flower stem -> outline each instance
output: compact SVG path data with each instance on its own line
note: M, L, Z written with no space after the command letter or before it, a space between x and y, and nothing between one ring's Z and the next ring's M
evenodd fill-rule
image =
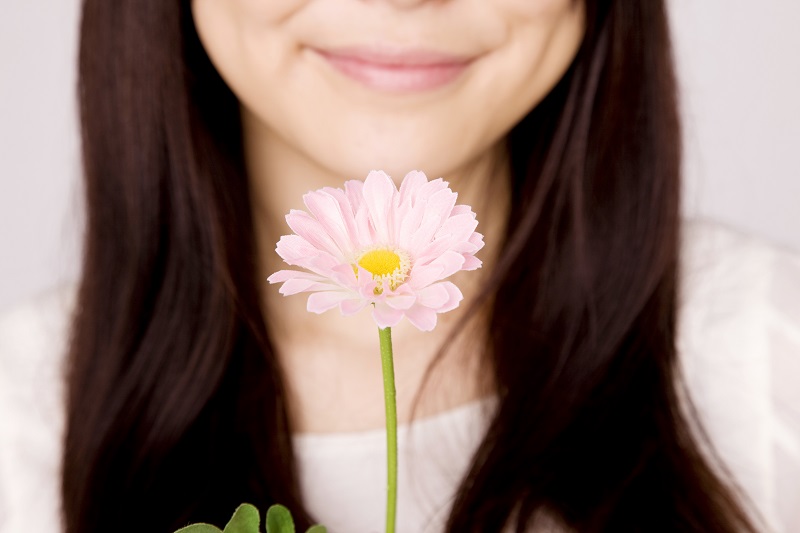
M386 519L386 533L394 533L396 520L397 482L397 427L396 396L391 335L391 328L379 329L380 346L384 386L386 421L387 451L387 496Z

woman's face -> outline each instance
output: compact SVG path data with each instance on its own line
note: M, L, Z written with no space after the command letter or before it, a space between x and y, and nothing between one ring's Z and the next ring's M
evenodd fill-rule
M398 177L414 167L436 177L456 172L484 154L545 96L561 77L577 51L584 29L584 3L571 0L192 0L193 16L202 42L214 65L241 102L246 135L257 132L277 141L324 170L349 178L363 177L370 169L381 168Z

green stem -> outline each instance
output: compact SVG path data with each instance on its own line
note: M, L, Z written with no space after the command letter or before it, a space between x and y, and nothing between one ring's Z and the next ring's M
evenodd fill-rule
M383 374L386 420L387 452L387 496L386 519L386 533L394 533L396 520L397 482L397 427L396 396L391 335L391 328L379 329L380 346Z

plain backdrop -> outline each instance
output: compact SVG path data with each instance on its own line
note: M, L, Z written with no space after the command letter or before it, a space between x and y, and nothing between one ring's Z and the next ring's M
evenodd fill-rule
M684 210L687 216L711 218L776 243L800 250L800 34L800 0L670 0L686 134L686 189ZM0 20L0 260L0 312L53 287L77 279L81 220L79 146L74 99L78 0L3 0L4 12Z

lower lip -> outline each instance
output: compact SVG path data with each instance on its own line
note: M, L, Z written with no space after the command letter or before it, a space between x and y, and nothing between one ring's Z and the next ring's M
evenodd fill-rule
M457 79L470 65L471 61L465 61L427 65L392 65L369 62L349 56L337 55L319 52L321 56L338 71L348 77L372 89L388 92L417 92L433 90L448 85Z

